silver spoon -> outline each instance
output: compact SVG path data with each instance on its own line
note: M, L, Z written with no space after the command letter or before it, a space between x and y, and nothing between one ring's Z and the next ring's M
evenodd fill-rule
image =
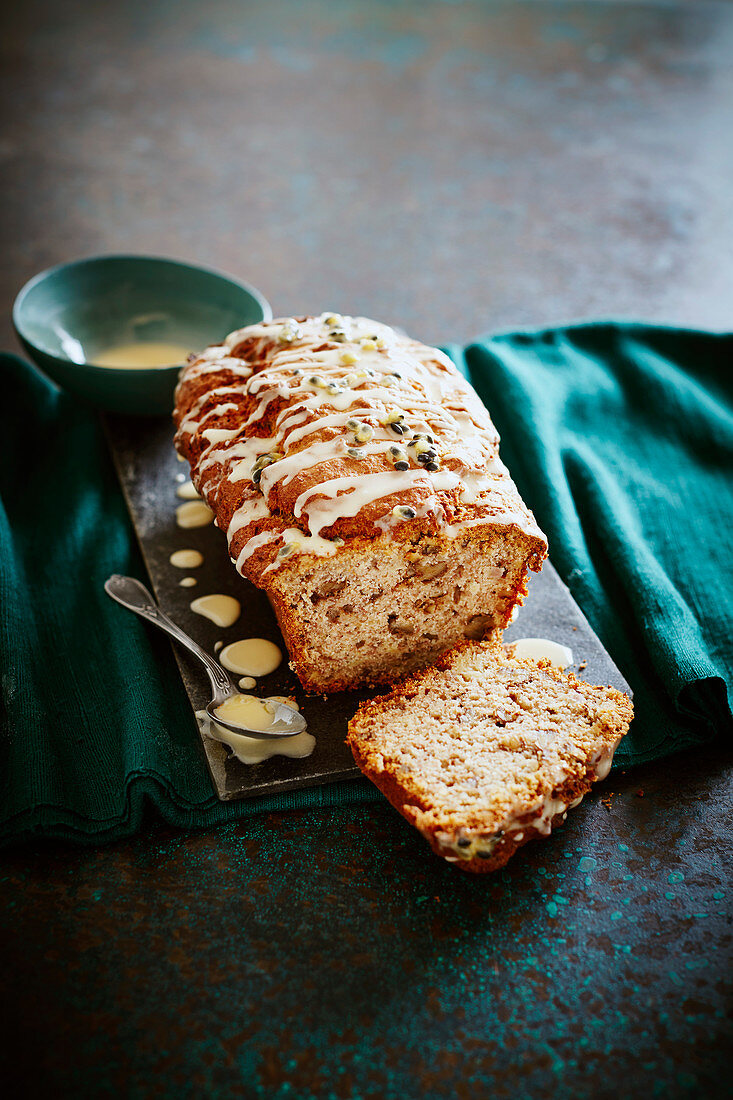
M250 729L224 719L216 714L216 709L227 699L241 693L227 673L217 662L163 612L143 584L131 577L114 574L105 583L104 588L108 595L123 606L162 629L193 653L205 667L212 687L213 695L211 702L205 708L208 715L215 723L232 732L263 740L287 737L300 733L306 728L306 722L302 715L292 706L273 700L271 704L274 708L273 722L266 731ZM261 701L267 703L267 698Z

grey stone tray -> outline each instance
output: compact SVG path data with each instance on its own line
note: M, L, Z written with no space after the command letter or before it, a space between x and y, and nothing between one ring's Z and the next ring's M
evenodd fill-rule
M237 574L228 557L224 535L213 526L183 531L175 523L178 476L189 467L177 461L172 442L172 426L169 419L106 417L104 421L109 444L156 598L166 612L212 654L217 641L228 643L250 635L271 639L286 652L276 621L265 594ZM345 743L347 725L359 702L373 693L359 692L307 697L285 661L276 672L258 681L258 691L265 695L295 695L317 744L312 756L299 761L277 756L256 765L243 765L225 745L202 736L202 750L218 795L223 800L257 796L355 777L360 774ZM581 675L591 683L610 684L628 692L628 686L551 564L546 563L541 575L532 575L528 599L505 637L547 637L571 648L576 662L587 662ZM189 603L195 596L218 592L235 596L242 605L241 618L231 627L223 630L190 610ZM206 674L180 646L172 646L193 712L202 709L210 698ZM205 563L196 571L197 587L183 588L178 585L185 572L168 564L172 551L189 547L202 551Z

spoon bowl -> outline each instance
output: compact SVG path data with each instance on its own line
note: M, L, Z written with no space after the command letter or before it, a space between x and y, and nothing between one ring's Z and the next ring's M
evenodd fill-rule
M208 716L216 724L233 733L262 740L276 740L293 736L306 730L306 721L299 711L277 699L261 699L263 703L271 703L274 708L273 721L265 730L257 730L232 722L217 715L216 710L228 699L242 694L223 667L163 612L150 593L141 582L132 577L114 574L104 583L105 590L112 599L164 631L189 650L204 665L212 687L212 699L205 709Z
M267 740L270 736L279 737L294 736L304 731L306 727L305 719L296 709L278 700L266 698L258 700L274 708L273 723L264 731L254 731L226 720L216 713L216 708L222 704L213 701L206 706L205 710L212 722L233 733Z

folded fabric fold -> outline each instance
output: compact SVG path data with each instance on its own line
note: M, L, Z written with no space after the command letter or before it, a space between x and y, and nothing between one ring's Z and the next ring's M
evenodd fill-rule
M622 766L656 758L730 728L733 659L729 545L733 514L733 404L730 381L733 337L609 322L498 336L450 351L488 405L502 437L502 456L549 538L552 559L635 692L636 720L618 756ZM122 623L101 584L111 572L145 574L97 417L16 356L2 354L0 361L9 406L0 447L0 668L2 674L0 843L42 835L97 844L139 831L147 804L176 827L204 827L262 810L354 803L380 796L362 780L246 802L220 803L211 787L194 722L168 643L130 615Z

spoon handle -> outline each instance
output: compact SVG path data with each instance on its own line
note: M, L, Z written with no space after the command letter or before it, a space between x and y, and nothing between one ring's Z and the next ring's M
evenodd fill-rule
M132 577L114 574L105 583L104 587L107 594L117 602L163 630L185 647L200 660L206 669L213 690L215 703L237 692L228 675L220 665L200 646L160 609L151 594L142 583Z

